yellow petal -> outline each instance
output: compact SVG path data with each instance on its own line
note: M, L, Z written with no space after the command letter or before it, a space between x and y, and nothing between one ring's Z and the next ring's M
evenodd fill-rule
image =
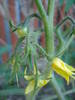
M69 75L65 76L65 80L67 81L67 85L69 85L69 76L67 76Z
M64 78L66 79L66 76L69 76L67 72L64 71L58 67L54 66L56 67L53 67L53 70L58 74Z
M75 71L75 68L74 68L71 66L65 63L65 65L69 70L74 71Z
M35 83L33 79L32 82L31 80L25 90L25 94L27 94L33 91L34 89Z
M24 75L26 75L27 70L27 66L24 71Z
M35 86L35 81L33 79L32 82L31 80L25 90L25 94L27 94L33 91ZM50 80L38 80L38 84L37 87L40 88L46 85L49 81Z
M50 80L38 80L38 87L40 88L46 85L49 81Z
M34 72L33 72L35 76L36 72L36 67L34 63Z
M31 80L33 77L33 75L27 75L26 71L27 73L27 68L26 66L24 73L24 78L27 80Z
M75 70L74 69L65 63L60 59L58 58L54 58L53 62L52 63L52 69L58 74L64 78L66 78L64 79L68 82L66 83L69 84L69 78L72 77L73 79L73 74L72 76L73 72L71 72Z
M36 72L36 65L34 63L34 72L33 72L35 76ZM40 76L40 71L38 69L38 73Z
M24 78L27 80L31 80L33 77L33 75L24 75Z
M57 58L55 58L52 64L52 68L62 70L62 71L67 73L68 75L72 75L72 72L71 71L61 59Z

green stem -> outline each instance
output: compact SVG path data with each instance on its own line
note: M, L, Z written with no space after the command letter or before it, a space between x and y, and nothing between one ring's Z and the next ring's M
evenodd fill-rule
M69 94L72 95L70 94L75 93L75 89L71 89L73 90L69 90L63 93L64 96L68 96ZM49 96L48 95L47 100L54 100L58 98L57 95L52 95L54 96ZM44 98L43 96L44 99L41 100L46 100L45 96Z
M9 88L11 89L6 89L0 90L0 96L4 96L13 95L25 95L24 90L25 92L25 89L19 88ZM65 94L65 96L70 94L75 93L75 89L70 89L72 90L69 90L63 93L64 96ZM48 97L52 99L47 99L49 100L58 98L57 97L57 95L53 95L53 96Z
M48 0L48 8L47 12L48 10L48 14L49 16L50 8L50 0Z
M54 56L54 33L53 33L53 16L54 16L54 12L51 11L54 11L54 5L51 5L51 7L50 8L52 7L53 9L50 9L51 13L50 16L47 16L46 12L45 11L43 7L41 0L35 0L37 7L38 8L39 12L43 20L43 23L44 23L45 37L46 39L45 39L45 43L46 43L46 51L49 55L52 58ZM55 0L51 0L51 4L54 3ZM52 6L53 6L53 7Z
M27 95L26 96L26 100L37 100L35 98L36 96L31 93Z
M39 90L38 88L34 93L34 91L30 93L27 95L26 96L26 100L36 100L36 95L38 94Z
M39 48L39 49L43 56L44 55L47 59L51 59L50 58L49 56L46 52L39 44L35 43L36 47Z
M54 55L54 27L53 23L54 13L54 8L55 0L49 0L48 3L49 1L48 8L48 15L49 13L47 21L47 26L45 23L44 27L45 25L45 30L46 44L46 51L51 57L51 59Z
M57 55L61 56L61 54L63 54L67 47L68 48L68 44L70 44L72 39L70 39L68 37L70 37L73 34L73 31L71 30L71 32L70 33L68 33L68 36L65 36L67 40L63 39L62 34L61 34L60 27L61 27L61 25L63 25L63 23L65 23L68 19L74 25L74 23L75 23L74 20L70 16L65 17L63 20L56 26L55 30L57 37L59 41L59 44L57 45L56 52ZM72 26L72 29L73 29L73 26ZM65 46L66 45L66 47ZM71 37L72 38L72 37ZM67 38L68 38L68 39ZM69 41L70 41L70 42Z
M37 7L41 16L43 20L45 32L45 36L46 50L47 54L50 56L51 60L48 61L52 62L51 61L54 56L54 27L53 23L54 13L54 8L55 0L50 0L50 2L49 7L50 5L49 9L49 13L48 17L47 15L42 5L42 4L41 0L35 0ZM57 83L54 78L51 80L51 82L52 83L54 90L55 88L55 90L57 94L60 99L61 100L65 100L63 98L65 97L62 97L62 92L58 90L60 89ZM48 72L50 72L49 70ZM50 68L49 69L50 71ZM47 70L46 69L46 71L47 71Z
M42 4L42 1L40 0L35 0L36 6L37 4L38 9L43 21L45 22L46 20L46 16L47 18L45 10Z
M65 100L64 95L63 95L59 86L53 74L52 78L51 83L54 88L54 89L56 92L58 96L58 99L61 100Z
M68 42L66 39L66 41L58 54L56 55L57 57L62 55L64 53L71 43L74 37L74 35L72 35L68 40ZM65 46L66 44L66 48Z
M62 24L68 20L72 22L72 24L75 24L75 21L69 16L68 16L64 18L56 27L57 30Z
M60 45L63 44L64 41L60 30L56 30L56 34L59 41Z
M45 41L46 45L46 49L47 55L48 53L51 58L51 60L54 56L54 27L53 23L54 13L54 8L55 0L51 0L49 1L48 10L48 14L50 15L47 16L44 10L43 12L43 9L41 9L42 6L40 2L42 1L39 0L35 0L36 2L36 4L41 16L43 19L44 26L45 32L45 36L46 40ZM64 98L60 89L55 79L54 80L54 76L53 79L51 81L52 84L54 89L55 89L56 92L58 96L59 99L60 97L60 100L64 100ZM44 18L43 16L44 14ZM42 15L42 13L43 13L43 14ZM49 68L48 69L49 71ZM47 71L47 70L46 69L46 71Z
M58 39L58 44L56 48L56 54L61 51L61 47L62 49L64 44L64 39L63 38L60 30L56 30L56 35Z

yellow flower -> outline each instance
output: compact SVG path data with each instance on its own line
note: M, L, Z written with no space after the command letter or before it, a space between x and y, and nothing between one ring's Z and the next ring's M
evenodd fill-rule
M34 64L34 71L33 75L26 75L26 71L25 69L25 74L24 78L27 80L31 80L30 81L28 85L25 90L25 94L27 94L33 91L35 86L35 80L36 76L35 78L36 73L35 66ZM37 82L37 88L41 88L46 85L49 81L49 80L38 79ZM40 72L38 70L38 75L40 75ZM34 79L33 80L33 78L34 78Z
M31 80L25 90L25 94L27 94L33 91L35 86L35 80L32 80L32 82ZM37 88L41 88L46 85L49 81L50 80L43 80L39 79L37 84Z
M19 37L23 37L26 36L28 29L27 31L27 27L23 27L25 28L18 28L17 30L17 34Z
M60 59L58 58L54 58L52 62L52 69L58 74L64 78L67 82L68 85L69 83L69 79L70 77L74 79L75 79L74 74L75 76L74 70L75 72L75 68L71 68L73 67L65 63Z

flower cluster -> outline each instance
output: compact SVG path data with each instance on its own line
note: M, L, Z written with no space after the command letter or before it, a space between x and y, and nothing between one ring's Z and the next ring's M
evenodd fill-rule
M28 85L25 90L25 94L27 94L33 91L35 87L36 82L35 78L36 80L36 75L35 64L34 67L33 75L26 75L26 71L25 69L24 78L29 81L30 81ZM37 81L37 88L41 88L46 85L49 81L47 78L47 80L41 79L39 78ZM41 74L38 70L38 75L40 75Z
M49 71L54 71L61 76L67 81L67 84L69 84L69 79L70 77L74 79L75 79L75 78L74 74L75 76L74 70L75 72L75 68L74 68L71 66L65 63L60 59L58 58L54 58L52 62L52 67L51 65L52 69L52 70ZM27 94L33 91L35 86L36 80L35 81L36 77L36 75L35 64L34 67L33 75L26 75L26 69L25 72L24 78L29 81L29 83L25 90L25 94ZM38 78L37 83L37 88L41 88L47 84L50 80L49 78L52 76L50 75L49 74L48 79L44 79ZM40 75L40 73L38 70L38 75Z

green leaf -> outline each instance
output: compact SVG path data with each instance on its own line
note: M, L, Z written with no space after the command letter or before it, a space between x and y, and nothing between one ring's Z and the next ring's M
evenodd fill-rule
M13 26L12 20L9 20L9 25L11 29Z
M19 95L24 95L24 92L25 90L21 88L14 88L13 86L13 88L2 90L0 90L0 96L4 96L11 95L16 95L14 94Z
M16 28L15 28L11 31L14 32L18 29Z

